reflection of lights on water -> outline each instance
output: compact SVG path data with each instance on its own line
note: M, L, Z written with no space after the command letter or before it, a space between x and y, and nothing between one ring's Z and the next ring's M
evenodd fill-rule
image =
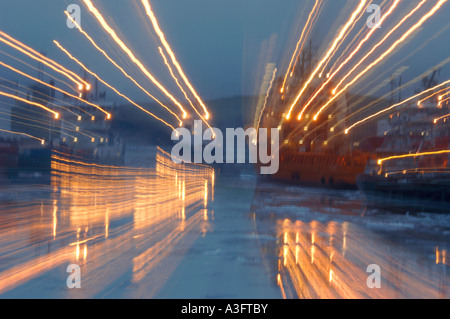
M130 250L130 239L142 246L146 245L150 250L137 252L141 259L135 257L134 280L140 280L155 269L156 265L165 264L172 260L173 247L177 247L177 258L181 258L189 246L199 236L205 236L210 229L211 216L205 207L213 184L214 173L212 168L202 165L194 165L174 164L168 155L158 150L156 169L144 169L88 163L77 157L55 152L52 158L51 190L54 192L51 203L40 202L34 205L35 213L31 214L29 226L14 231L20 233L29 231L45 238L37 237L38 241L32 245L40 245L47 238L53 242L46 255L35 257L22 265L14 266L0 272L0 293L10 289L64 263L86 263L89 249L90 259L101 263L91 262L90 270L92 271L108 260L119 260L121 252ZM4 238L16 238L15 251L20 251L30 243L17 235ZM156 242L151 241L155 229L167 235L164 239ZM92 285L107 285L107 281L99 280L93 280ZM131 225L117 223L118 220L127 220L131 216ZM164 278L172 265L161 267L167 271L160 278ZM45 228L49 230L43 236L40 230ZM5 225L0 223L0 229L3 234ZM152 259L142 264L137 261Z
M392 260L404 260L409 252L400 250L394 251L386 255L386 244L381 240L376 240L369 235L366 230L359 230L354 227L350 228L348 223L329 222L325 225L315 221L308 224L300 221L293 222L286 220L280 220L277 224L277 230L280 241L278 245L279 253L277 277L277 283L282 294L289 298L407 298L424 297L439 298L446 297L446 284L442 282L442 269L430 269L424 276L423 266L415 262L410 263L396 262ZM366 272L367 265L375 264L380 265L385 282L380 289L370 289L367 285L367 279L370 274ZM435 264L446 264L446 251L435 247ZM348 244L348 238L352 238L351 245Z

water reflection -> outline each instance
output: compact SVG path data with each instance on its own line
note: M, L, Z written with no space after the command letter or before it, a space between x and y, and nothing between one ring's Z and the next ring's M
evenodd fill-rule
M401 216L391 217L361 214L361 204L352 200L342 205L336 204L317 210L317 200L306 200L316 190L296 188L290 188L282 190L265 185L256 191L253 208L253 218L257 232L261 235L274 234L276 241L261 241L261 250L268 266L268 271L278 286L283 298L450 298L447 250L448 237L442 241L439 232L428 238L420 238L417 242L424 241L423 245L417 245L414 241L409 244L395 241L385 229L379 232L366 226L374 224L392 225L388 218L395 218L397 225L403 218L403 223L412 221L415 217ZM380 265L381 275L381 289L370 288L367 283L372 271L368 271L368 265ZM295 192L299 193L297 202L293 205L292 199ZM337 197L336 192L329 192L330 197ZM435 242L440 242L442 246L432 247Z
M199 165L174 165L168 154L159 148L156 158L156 167L152 169L110 166L85 163L82 159L55 153L52 158L52 169L51 186L11 187L2 190L3 198L0 209L0 294L22 295L27 294L32 297L97 297L150 297L157 292L196 239L207 234L212 229L208 205L214 193L214 172L211 167ZM74 263L81 267L83 289L66 289L66 266ZM50 276L57 287L51 291L35 284L44 281L46 276ZM133 290L121 289L122 285L134 286ZM116 281L121 282L118 286L112 285Z

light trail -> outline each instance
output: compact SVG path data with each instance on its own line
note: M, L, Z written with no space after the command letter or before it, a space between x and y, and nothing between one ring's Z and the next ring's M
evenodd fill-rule
M82 0L87 6L89 10L96 18L105 31L107 32L116 43L128 56L132 62L136 64L141 71L150 79L150 81L158 87L174 104L178 106L182 113L183 120L188 115L181 104L173 97L161 83L157 81L155 77L151 74L143 64L137 59L133 53L124 43L117 35L115 31L111 28L100 13L94 6L90 0Z
M38 123L42 123L46 125L48 125L48 123L44 123L33 119L16 116L14 116L14 117L22 119L26 119L28 122L16 121L16 123L26 126L31 127L42 129L44 128L50 132L55 132L63 134L70 137L75 138L75 136L69 134L65 131L61 131L56 129L52 129L52 128L49 129L41 125L29 124L29 121L35 122ZM8 112L8 117L7 119L3 118L0 118L0 120L10 123L10 117ZM20 132L16 132L16 133L21 134L25 134L30 137L35 138L33 136L29 136L28 134ZM3 112L0 112L0 113L5 114L7 114ZM76 132L74 131L76 130L68 130ZM38 138L36 138L40 140L42 139ZM44 145L45 143L45 138L44 140ZM88 136L87 133L86 136ZM41 143L42 145L42 140Z
M34 60L44 64L55 71L65 76L77 85L78 90L82 91L84 86L88 90L90 89L90 85L79 76L73 72L67 69L56 62L48 58L42 54L36 51L30 47L15 39L10 36L4 32L0 31L0 35L8 39L8 40L0 37L0 41L17 50L21 52Z
M385 177L387 177L395 175L404 175L412 173L415 174L419 173L423 174L436 173L446 173L450 172L450 171L444 168L436 167L431 167L433 168L415 169L408 169L396 171L393 171L385 174Z
M418 101L418 106L420 106L422 102L423 102L440 93L445 91L449 90L449 88L446 88L442 89L437 92L435 92L424 98ZM442 97L450 93L449 91L448 93L447 93L443 95L440 96ZM442 98L439 99L442 100Z
M344 118L339 121L335 126L336 127L346 123L351 117L363 112L371 109L375 105L384 101L390 97L392 93L387 93L376 100L371 102L363 107L360 108L356 111L348 115ZM421 74L417 76L408 82L404 84L400 87L395 89L394 92L395 93L404 88L409 87L420 81L425 77L430 75L433 71L445 65L450 61L450 57ZM381 88L387 84L382 82L379 87L372 90L368 92L368 96L374 94ZM393 74L397 76L409 68L402 67ZM444 83L436 86L430 90L427 90L419 94L424 94L434 90L448 82ZM358 101L351 104L355 105L359 105L364 99L359 99ZM330 140L340 134L336 134L328 140ZM344 133L344 131L341 132Z
M40 80L11 66L0 61L0 65L11 70L15 72L36 82L51 88L69 96L80 101L96 108L105 114L106 114L108 120L111 118L111 114L109 113L99 106L95 104L83 99L78 96L69 93L57 87Z
M399 28L403 25L406 20L407 20L422 7L422 5L426 3L427 0L423 0L408 14L394 27L386 34L384 38L375 45L357 64L344 76L336 86L334 90L334 94L337 91L342 84L367 58L379 47Z
M368 0L361 0L356 10L352 14L349 20L343 28L340 33L323 59L319 63L315 70L312 73L310 77L306 82L303 87L297 95L288 112L285 119L290 119L291 114L295 106L299 100L306 89L315 77L318 72L322 66L328 58L344 35L349 27L353 24L353 22L364 7ZM301 112L298 118L301 119L303 112Z
M189 81L182 68L176 59L175 55L166 39L164 34L160 28L157 20L148 0L140 0L145 8L146 13L150 19L154 29L160 39L161 42L169 55L172 62L175 66L182 78L186 85L202 107L205 113L204 117L208 120L210 116L205 105Z
M184 95L186 99L190 104L193 109L199 116L208 127L212 130L212 128L206 120L198 111L195 107L192 102L189 98L186 92L180 84L178 79L175 75L164 53L162 48L158 47L160 53L164 61L164 62L168 69L172 77L181 91Z
M26 133L12 131L1 129L0 130L1 132L5 132L10 134L19 135L20 135L32 138L32 139L39 140L43 146L44 143L45 145L45 140L28 134Z
M366 28L364 24L364 27L360 29L360 30L353 38L350 42L348 46L344 49L340 55L333 64L330 68L328 74L330 74L332 70L334 70L336 66L340 62L343 57L347 56L347 52L354 49L364 35L364 31L370 31L370 28ZM383 9L381 10L384 10L384 6L386 2L389 2L389 0L384 0L380 5Z
M449 98L443 99L444 100L441 99L438 104L438 106L439 106L443 105L441 104L450 100L450 96Z
M414 157L430 156L433 155L450 154L450 150L442 150L440 151L426 152L411 154L400 155L387 157L385 158L379 159L377 162L378 165L382 165L384 162L395 159L400 159Z
M439 123L437 122L443 119L449 118L450 117L450 113L448 114L447 114L438 118L437 117L434 121L434 125L435 124Z
M286 72L281 89L280 88L280 93L284 93L285 87L287 80L288 77L291 72L291 68L293 68L294 60L297 55L297 52L301 53L301 48L299 52L299 49L302 44L306 39L306 38L305 34L308 27L309 29L309 25L312 17L315 12L317 6L320 6L322 0L315 0L315 3L309 15L300 37L298 41L295 49Z
M66 135L75 139L76 137L67 133L67 131L83 135L89 138L90 140L95 139L94 135L90 135L79 130L67 128L66 127L64 131L57 130L59 129L47 128L45 125L49 126L48 125L48 123L46 123L32 119L16 116L15 117L17 118L24 119L28 121L32 121L32 122L44 124L44 127L43 125L30 124L25 122L20 121L16 121L16 123L29 127L34 128L44 129L49 131L50 132L54 132L59 133ZM65 122L67 123L65 124L70 124L74 126L76 126L70 123ZM89 133L91 132L86 131Z
M259 117L257 124L256 131L258 131L260 124L262 115L267 104L268 98L274 82L277 71L278 71L277 68L274 68L271 80L269 84L268 90L267 90L263 106L262 107L260 112Z
M11 94L1 91L0 90L0 95L7 97L23 102L27 104L33 105L41 108L49 112L54 114L54 118L57 119L59 118L59 113L54 111L39 103L33 102L28 100Z
M314 115L314 120L316 120L322 111L328 106L339 96L344 92L353 84L366 73L385 58L388 55L400 44L403 42L416 30L436 12L444 3L449 0L441 0L433 7L434 8L425 15L398 40L387 50L382 54L373 62L369 65L351 81L348 83L337 93L327 103L322 106L318 112Z
M144 88L120 66L100 47L98 45L81 27L70 15L66 10L65 12L66 16L72 21L79 31L81 33L85 36L98 51L120 71L126 77L136 85L140 89L151 98L175 117L177 118L178 122L182 122L180 118L172 110L151 94Z
M353 52L349 54L346 60L340 64L338 68L334 71L316 92L304 106L302 111L304 112L314 100L317 97L336 75L358 52L361 48L369 39L372 35L377 29L377 26L374 26L366 36L358 45L353 51ZM381 25L384 21L384 20L388 18L397 6L400 0L395 0L393 4L387 12L383 15L378 24Z
M79 65L87 72L93 76L98 80L117 94L125 99L132 104L138 108L164 124L169 127L173 130L176 130L173 126L154 114L144 108L133 101L125 95L119 92L118 90L102 79L95 73L90 70L82 63L68 52L58 41L54 40L54 42L60 50L64 52L68 57L74 61ZM182 124L181 119L179 123L181 126Z
M23 88L32 92L36 92L42 95L49 97L50 100L50 96L38 91L9 80L3 77L0 77L0 80L7 82L13 85L17 85L17 87ZM79 118L82 116L79 114L67 108L62 105L57 104L53 102L50 103L56 107L63 109ZM88 112L84 109L79 107L79 106L72 104L70 106L77 109L82 112L92 117L93 115ZM52 98L53 100L66 104L67 102L56 98ZM10 89L12 88L4 85L0 86ZM13 104L12 104L4 102L3 103L13 106Z
M393 93L396 93L404 88L409 87L415 84L420 81L425 77L430 75L431 73L449 63L450 62L450 58L447 59L434 66L428 70L414 78L400 87L395 89ZM361 108L358 108L358 111L352 113L351 115L347 116L347 120L352 116L369 109L374 105L379 102L383 101L391 96L391 93L387 93L375 101L372 102ZM368 92L368 95L372 95L376 93L376 92L387 84L387 83L380 83L379 87L372 90ZM397 70L394 74L395 77L399 76L403 72L408 69L404 67ZM442 86L442 84L434 87L433 90ZM426 90L423 94L427 93L431 90ZM345 120L341 120L339 123L345 122ZM354 105L358 105L358 103L354 103ZM362 99L359 100L361 103Z
M439 96L438 99L440 101L442 101L444 97L450 94L450 90L449 92L447 92L444 94Z
M434 90L439 87L447 84L450 83L450 80L447 80L447 81L440 84L432 88L426 90L400 102L380 111L369 116L355 123L350 126L345 130L345 134L348 134L351 129L379 115L395 108L424 94Z
M12 117L30 122L30 121L35 123L42 124L40 125L30 124L25 122L17 121L15 122L29 127L35 127L51 131L58 131L51 128L49 130L47 127L49 122L45 122L37 120L31 117L20 116L0 111L0 114L8 115L8 119L0 118L0 120L6 121L10 122L10 117ZM94 138L94 135L98 137L100 136L91 133L92 132L86 131L87 133L83 133L82 131L78 130L76 130L77 126L74 124L64 120L61 121L64 122L64 123L76 129L64 128L67 130L81 134L90 138ZM73 137L64 131L61 131L61 133ZM91 135L87 134L88 133L92 134Z
M446 96L450 94L450 91L447 92L443 94L438 97L438 100L441 100Z
M62 80L57 78L50 74L30 64L29 64L22 60L5 52L0 50L0 53L22 64L36 71L36 72L40 72L44 75L67 86L67 87L72 89L71 85L68 83Z

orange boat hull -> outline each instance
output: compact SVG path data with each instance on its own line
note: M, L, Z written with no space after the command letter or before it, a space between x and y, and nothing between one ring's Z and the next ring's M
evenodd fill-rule
M322 153L304 153L282 152L280 155L280 164L278 172L270 177L274 179L297 184L335 188L357 188L356 181L358 176L364 172L367 162L371 157L369 154L361 153L349 155L341 155Z

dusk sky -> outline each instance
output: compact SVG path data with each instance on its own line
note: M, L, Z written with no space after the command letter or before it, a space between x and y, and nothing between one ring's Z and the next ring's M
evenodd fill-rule
M285 69L305 21L315 1L280 0L195 0L189 1L175 0L151 1L160 25L186 73L201 96L206 99L258 93L266 62L274 62L279 69L279 76ZM162 96L134 67L120 50L112 43L81 1L42 0L36 1L24 0L2 1L2 9L0 13L0 29L38 50L46 51L48 56L78 72L80 68L73 63L54 46L52 40L56 39L73 54L108 82L131 94L137 94L144 100L143 95L136 89L99 54L77 30L66 28L66 18L63 12L71 2L78 4L82 7L82 26L109 53L126 67L128 71L149 87L153 93ZM158 52L159 43L144 12L140 1L108 0L95 0L95 4L119 34L151 71L174 92L179 94ZM403 74L405 83L446 59L450 50L448 34L450 6L447 2L404 47L394 52L378 72L384 72L392 68L383 78L377 79L375 72L372 88L403 66L409 67ZM313 32L312 41L323 54L356 5L357 1L328 1ZM444 64L439 79L444 80L450 75L449 66ZM420 1L408 1L402 2L403 13ZM423 8L422 14L437 2L432 0ZM389 21L391 26L403 16L399 14ZM412 52L427 40L428 44L418 51ZM363 27L368 13L359 20ZM2 50L11 53L3 44ZM363 80L362 84L368 84L367 80Z

